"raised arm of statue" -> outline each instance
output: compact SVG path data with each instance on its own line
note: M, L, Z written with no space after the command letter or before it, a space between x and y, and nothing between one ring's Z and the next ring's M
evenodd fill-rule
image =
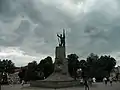
M63 28L63 34L57 34L59 45L60 46L65 46L65 30Z
M57 34L58 37L61 37L59 36L61 35Z

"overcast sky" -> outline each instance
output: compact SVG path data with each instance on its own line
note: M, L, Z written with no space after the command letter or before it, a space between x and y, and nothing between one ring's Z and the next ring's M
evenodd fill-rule
M114 57L117 61L117 64L120 64L119 62L120 58L120 0L0 0L0 55L1 59L4 58L12 59L16 66L21 66L25 65L29 62L35 60L39 62L42 58L44 58L49 55L53 57L54 60L55 48L58 44L56 34L62 32L62 28L65 28L66 30L67 53L75 53L80 56L79 57L80 59L85 58L87 57L89 53L93 52L99 55L105 54L109 54Z

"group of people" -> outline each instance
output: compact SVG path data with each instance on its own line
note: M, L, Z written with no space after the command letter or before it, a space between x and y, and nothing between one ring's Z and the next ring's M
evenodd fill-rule
M85 89L85 90L89 90L89 86L91 86L93 85L91 84L96 82L96 78L94 76L93 78L85 79L83 81ZM108 82L109 82L112 87L113 79L112 77L106 78L108 77L106 77L103 78L103 82L106 86ZM80 80L80 82L81 82L81 81Z
M9 84L13 82L14 81L10 78L8 73L3 72L3 73L0 74L0 78L2 78L0 80L1 84Z
M83 82L84 84L85 90L87 90L88 89L89 90L89 85L91 86L93 85L91 84L96 82L96 78L94 77L92 78L86 79L85 78Z
M112 86L113 78L111 77L108 78L106 77L103 78L103 84L104 82L106 86L109 80L111 86Z
M0 83L3 84L9 84L10 85L17 84L21 83L23 86L24 82L24 81L20 79L19 75L17 74L19 73L9 74L5 72L4 72L0 74Z

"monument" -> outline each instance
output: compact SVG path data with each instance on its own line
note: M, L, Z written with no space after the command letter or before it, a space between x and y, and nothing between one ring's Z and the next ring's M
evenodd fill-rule
M54 88L58 88L69 87L74 86L79 84L79 80L78 82L76 81L71 77L70 76L68 70L68 62L66 57L66 53L65 40L65 31L63 28L63 34L57 34L58 38L59 46L56 47L55 52L55 62L54 71L49 77L44 80L39 80L30 82L30 85L33 86L39 87Z
M57 34L58 38L59 46L56 47L55 52L55 65L53 74L45 80L46 81L47 80L48 82L48 80L51 81L69 81L74 79L70 77L68 71L68 64L66 56L65 40L65 31L63 28L63 34L59 34L61 35Z

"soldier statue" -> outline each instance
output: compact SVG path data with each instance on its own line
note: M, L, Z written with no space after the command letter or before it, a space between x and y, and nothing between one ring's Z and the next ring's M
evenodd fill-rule
M59 34L61 35L57 34L58 38L59 46L61 46L65 47L65 30L63 28L63 34Z

